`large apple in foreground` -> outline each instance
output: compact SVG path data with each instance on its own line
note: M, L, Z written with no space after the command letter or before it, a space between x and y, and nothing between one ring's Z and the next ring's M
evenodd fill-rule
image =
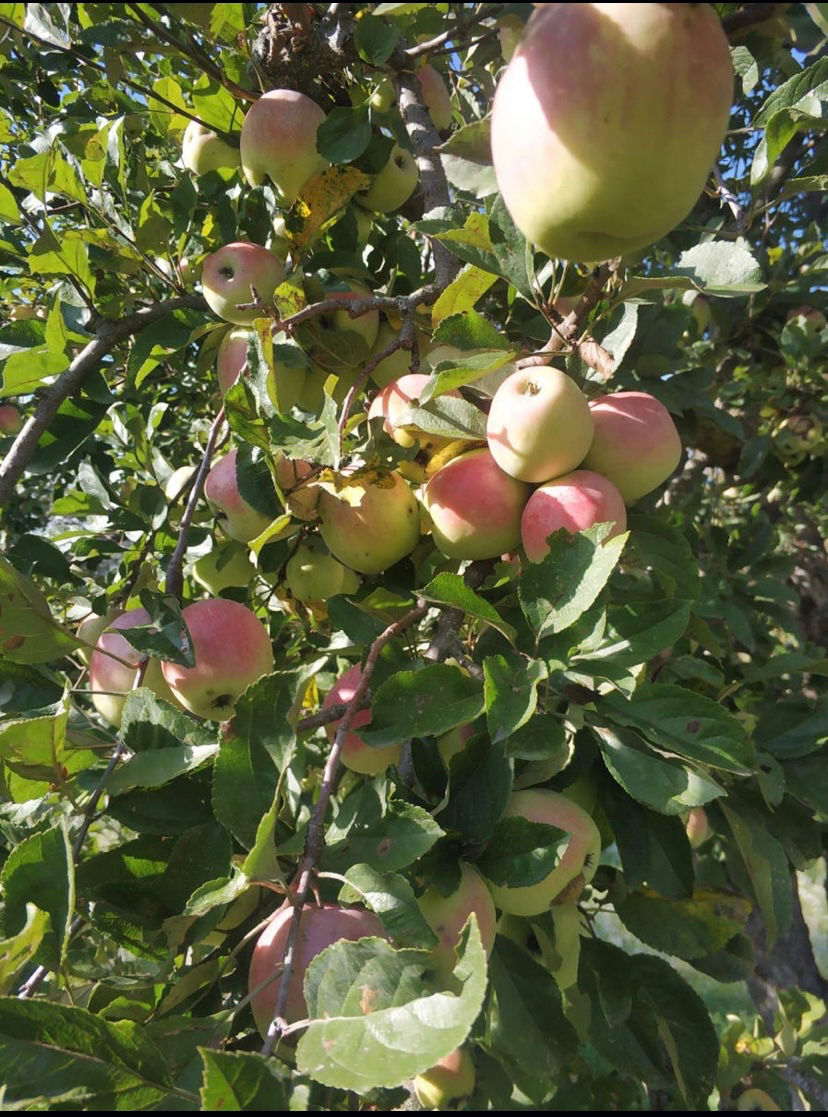
M614 393L597 398L589 403L594 426L593 441L582 463L582 468L600 473L613 483L628 504L656 488L671 475L680 462L682 450L680 437L666 406L646 392L628 391Z
M622 496L612 483L600 474L587 470L577 470L541 486L533 492L524 509L521 524L521 537L527 557L533 562L539 562L549 551L547 540L552 533L563 528L574 534L601 522L613 522L615 526L605 540L626 531L626 510Z
M361 908L344 908L332 903L303 907L284 1014L288 1024L307 1018L307 1009L303 989L305 971L314 957L328 947L341 940L355 941L365 937L389 938L377 916ZM281 984L281 973L295 910L288 902L278 912L256 941L250 965L248 983L254 1019L261 1035L266 1036L278 1001Z
M381 477L347 477L334 493L324 488L319 491L318 508L320 519L320 532L331 553L346 566L363 574L375 574L385 570L412 552L420 537L420 518L417 500L407 483L396 471Z
M554 869L542 880L530 886L511 886L487 881L497 907L509 914L525 916L539 915L561 898L563 892L582 879L582 883L589 883L597 867L601 849L601 838L597 826L587 812L563 795L548 789L531 789L513 792L504 812L505 817L524 817L530 821L554 826L566 832L569 839Z
M281 260L264 247L245 241L229 243L205 258L202 269L202 291L209 306L220 318L239 325L250 323L265 312L254 308L239 309L253 301L252 287L264 304L269 304L276 288L285 279L285 268Z
M533 12L520 44L499 83L492 111L492 153L499 188L514 221L527 238L550 256L582 261L603 260L645 247L666 234L686 216L700 194L725 136L733 92L733 73L728 42L716 12L707 4L631 3L547 3Z
M385 771L389 765L399 762L402 744L379 748L372 747L366 743L356 730L370 723L372 719L370 707L358 710L344 741L341 753L342 764L352 771L367 775L377 775ZM356 664L343 673L328 693L321 709L327 709L332 706L350 702L359 687L362 673L360 665ZM334 741L341 719L326 725L326 732L330 742Z
M593 436L593 424L587 399L574 381L559 369L548 366L539 366L514 371L495 391L487 421L487 442L493 457L501 469L520 480L536 483L543 482L562 475L577 467L589 449Z
M317 103L302 93L294 90L276 89L263 94L248 111L243 123L240 144L242 169L251 186L261 185L269 176L286 206L294 202L308 179L328 166L328 161L316 151L317 130L325 119L325 113Z
M517 547L520 541L520 519L531 491L529 486L506 473L498 466L488 449L480 448L455 457L431 476L423 492L423 501L431 521L432 535L437 546L448 557L462 559L479 559L494 558Z
M192 668L162 660L161 669L165 680L180 703L196 715L211 720L226 720L232 716L236 700L248 686L273 669L273 653L268 631L255 614L246 606L228 599L219 598L193 602L181 611L190 634L196 663Z
M231 169L238 167L240 162L240 152L225 141L218 135L197 121L190 121L184 133L182 144L182 162L187 169L199 176L210 171L226 168Z
M89 682L93 705L109 724L116 728L120 726L123 707L127 693L133 688L137 669L146 656L137 651L118 630L143 627L151 623L150 615L144 608L128 610L112 621L99 637L89 663ZM156 659L150 659L144 674L142 685L153 691L157 697L179 706L163 676L160 662Z

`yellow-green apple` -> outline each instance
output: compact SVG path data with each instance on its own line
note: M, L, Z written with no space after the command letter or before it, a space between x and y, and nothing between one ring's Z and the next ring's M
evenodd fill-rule
M220 390L223 396L227 391L238 379L247 362L248 341L254 336L251 330L241 327L234 327L224 334L217 351L216 360L217 377Z
M541 486L532 493L524 509L521 524L521 538L528 560L539 563L549 551L547 540L552 533L563 528L574 534L601 522L615 522L608 539L626 531L626 510L622 496L612 483L600 474L587 470L577 470Z
M22 417L17 407L13 404L4 404L0 406L0 435L8 436L17 434L22 429L23 423Z
M704 807L698 806L692 808L688 813L685 819L685 831L692 848L697 848L706 842L714 834Z
M468 1096L473 1092L476 1079L475 1065L471 1055L467 1049L461 1047L439 1060L435 1065L412 1080L412 1084L418 1101L423 1108L439 1110L450 1109L452 1103Z
M85 664L89 665L95 646L103 633L120 614L120 610L110 607L103 616L92 612L80 622L76 631L77 637L87 643L77 648L77 655Z
M363 574L377 574L391 566L413 551L420 537L420 520L417 500L406 481L396 472L380 476L340 476L334 492L332 487L321 488L317 505L320 518L320 532L331 553L345 565Z
M741 1093L736 1101L736 1111L781 1111L780 1105L764 1090L755 1087L751 1087Z
M273 233L269 246L269 250L285 262L293 246L293 241L287 228L284 216L280 214L274 218L272 223Z
M302 602L323 601L338 594L352 594L359 588L360 580L357 574L343 565L331 555L308 543L297 549L288 561L285 570L285 579L287 587L294 598Z
M408 448L418 443L420 449L426 451L434 451L448 444L452 439L427 433L412 425L406 425L400 421L406 410L416 406L425 386L431 379L429 375L424 373L407 373L388 384L373 398L368 410L368 418L380 417L384 419L384 429L398 445ZM459 398L459 392L452 390L444 395Z
M496 906L509 914L525 916L539 915L556 902L574 902L585 884L591 880L597 867L601 849L601 837L595 822L582 808L561 794L548 789L530 789L513 792L504 811L504 817L521 817L558 828L568 834L568 841L555 867L545 878L530 886L511 886L487 880Z
M234 540L213 547L211 551L197 559L192 568L192 576L209 594L218 595L222 590L232 587L248 587L255 576L256 570L249 558L247 547Z
M252 186L260 185L269 177L279 193L284 204L290 206L295 201L306 182L314 175L328 167L328 161L316 151L317 130L325 118L325 113L317 103L302 93L293 90L277 89L263 94L252 106L245 117L241 132L241 163L246 178Z
M279 333L274 337L273 372L268 374L266 389L271 402L282 412L289 412L300 400L305 382L307 371L303 364L304 356L295 344L288 342L285 333ZM218 349L216 363L219 387L223 395L236 382L247 363L248 343L254 336L253 332L242 327L236 327L224 335ZM291 353L297 360L291 360Z
M423 501L431 521L432 535L437 546L448 557L462 559L494 558L517 547L520 541L520 523L522 513L530 494L530 486L502 471L487 448L481 448L470 451L452 459L429 478L423 493Z
M240 153L238 148L230 145L218 135L197 121L190 121L183 135L182 148L182 162L187 169L199 176L211 171L225 168L234 169L240 165Z
M515 222L527 238L550 256L584 261L603 260L648 246L675 227L695 204L725 136L733 92L733 73L728 42L716 11L708 4L620 3L547 3L533 12L520 43L497 87L492 114L492 153L499 189Z
M416 187L419 176L416 160L410 152L395 144L386 163L373 178L369 187L355 194L354 199L359 205L372 212L386 213L395 211L407 201Z
M162 660L161 669L165 680L179 702L197 716L207 719L224 721L232 716L236 699L256 680L273 669L273 653L268 631L252 610L237 602L222 597L190 603L181 612L190 634L195 663L192 668Z
M468 741L474 734L474 727L470 722L456 727L439 736L436 742L443 761L448 769L452 757L464 749Z
M365 313L352 317L347 309L329 311L319 316L314 322L312 352L315 346L320 350L319 360L325 365L324 355L339 359L334 367L338 369L341 363L350 363L341 357L342 346L338 339L344 332L357 333L364 343L364 352L370 352L377 340L379 325L379 311L371 308ZM307 297L313 301L334 300L345 306L372 297L373 293L365 286L353 280L347 280L349 289L327 289L312 277L306 284Z
M239 309L253 301L252 287L265 305L269 304L276 288L285 278L285 264L263 246L244 241L237 241L224 246L204 259L202 270L202 291L209 306L220 318L238 325L248 324L267 312L256 308Z
M487 954L491 951L495 940L497 917L491 894L479 872L469 862L460 862L461 875L458 887L447 896L434 886L429 886L418 899L418 905L426 922L439 939L438 944L430 950L438 974L444 981L448 978L457 962L456 948L459 943L462 929L470 915L474 913L477 919L483 947Z
M368 102L371 108L382 113L388 112L391 107L397 100L398 94L391 76L385 75L381 79L370 95Z
M343 744L341 758L343 765L354 772L373 776L384 772L389 765L399 762L402 744L379 748L370 747L355 730L371 723L372 717L369 707L357 711ZM360 665L356 664L343 673L328 693L322 705L323 710L352 700L360 684L362 673ZM326 725L326 732L330 742L334 741L341 718Z
M221 528L231 538L243 543L252 540L268 527L271 521L269 517L260 512L246 501L239 491L236 472L237 450L235 448L218 460L208 472L204 485L204 496L216 514Z
M187 486L196 471L195 465L177 467L170 475L164 483L163 488L164 494L169 503L177 500Z
M123 613L111 622L99 637L89 662L89 682L93 706L112 727L120 727L123 706L127 694L134 686L137 669L146 657L130 645L125 637L117 630L141 627L151 624L149 613L141 607ZM157 697L179 706L163 676L160 661L150 658L141 684L153 691Z
M345 908L335 904L306 905L299 914L300 925L295 948L294 961L283 1015L289 1024L305 1019L308 1013L303 991L305 971L314 957L333 944L342 940L355 941L367 937L389 938L377 916L361 908ZM257 940L253 950L248 978L248 986L254 1019L261 1035L266 1036L278 1002L281 983L281 975L293 919L297 917L293 906L287 902L278 911Z
M399 348L381 360L370 373L371 380L379 387L383 387L411 371L412 354L410 350ZM373 357L383 351L398 337L399 331L388 322L383 320L379 327L377 337L371 356ZM425 332L417 328L416 335L419 359L423 360L430 348L431 340Z
M435 128L439 131L444 131L450 127L453 119L453 113L450 92L442 75L430 64L426 64L415 73L419 83L423 101L428 110Z
M631 503L657 487L673 473L680 461L682 450L680 437L670 414L661 402L646 392L625 391L605 395L590 402L589 406L594 428L593 442L582 462L582 467L601 474L613 482L626 503Z
M581 919L576 901L564 903L556 903L549 909L554 928L554 939L547 934L544 928L536 924L532 928L538 943L545 966L553 976L561 992L565 992L577 983L579 961L581 948L580 943Z
M547 365L516 370L498 387L493 397L487 421L487 442L493 457L501 469L520 480L535 483L543 482L567 473L579 465L589 449L593 435L593 424L587 399L576 383L560 370Z

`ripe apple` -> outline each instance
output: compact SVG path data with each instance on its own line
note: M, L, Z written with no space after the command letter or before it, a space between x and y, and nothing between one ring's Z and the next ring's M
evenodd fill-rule
M697 848L706 842L714 834L704 807L698 806L692 808L688 813L685 819L685 831L692 848Z
M348 594L355 593L361 583L357 574L343 565L331 555L311 545L304 545L295 552L286 564L285 573L286 584L293 597L301 602L322 601L338 594Z
M450 1103L468 1096L473 1092L476 1079L475 1066L471 1055L466 1049L461 1047L447 1055L427 1071L413 1079L412 1084L418 1101L423 1108L441 1110L451 1108Z
M512 477L499 468L488 449L481 448L456 456L430 477L423 492L423 501L431 521L432 534L437 547L448 557L462 559L494 558L517 547L520 540L520 520L531 490L528 485Z
M236 474L237 450L234 449L215 462L208 473L204 485L204 496L216 514L221 528L231 538L244 543L252 540L268 527L271 520L252 506L244 499L239 491Z
M137 669L144 660L144 655L133 648L117 630L144 626L150 624L150 615L144 608L136 608L123 613L112 621L99 637L89 663L89 680L92 702L96 709L110 725L116 728L120 726L123 706L127 693L133 688ZM153 691L159 697L178 707L178 702L164 679L160 662L151 658L145 671L142 685ZM124 659L130 666L119 661Z
M524 916L538 915L545 911L566 892L566 903L577 899L569 893L572 887L589 883L596 870L601 850L601 837L595 822L582 808L561 794L548 789L530 789L513 792L504 812L504 817L523 817L531 821L554 826L569 834L569 840L555 868L542 880L530 886L499 885L487 879L496 906L506 913Z
M523 512L521 523L521 537L526 554L531 562L538 562L550 551L546 540L554 532L564 527L573 534L601 522L614 522L615 526L604 541L626 531L626 509L621 495L612 483L600 474L586 470L577 470L540 486L531 496Z
M646 392L626 391L602 396L589 403L594 427L593 442L582 462L582 468L600 473L611 481L628 504L656 488L673 473L680 461L682 450L680 437L670 414L661 402Z
M363 574L378 574L412 552L420 537L420 520L417 500L407 483L396 471L380 477L358 477L340 476L341 483L335 492L322 488L319 494L318 508L321 524L321 534L331 553L345 565Z
M168 503L177 500L195 473L197 468L191 465L179 467L173 471L164 483L163 490Z
M419 177L419 173L416 161L412 153L395 144L385 165L374 177L368 189L355 193L354 199L359 205L370 211L384 213L395 211L407 201L416 187Z
M415 73L420 86L423 101L428 110L435 128L442 132L451 126L453 118L453 112L450 92L442 75L430 64L426 64Z
M233 169L240 165L240 154L239 149L230 145L218 135L197 121L190 121L183 135L182 148L182 161L185 167L197 176L222 168Z
M428 925L438 937L439 943L430 950L438 973L443 980L448 978L457 962L456 950L462 929L471 913L476 915L483 947L488 956L494 944L497 918L491 895L480 873L470 863L463 861L460 866L462 875L457 889L447 897L432 885L418 898L418 905Z
M196 560L192 568L192 576L209 594L218 595L222 590L232 587L248 587L255 576L256 570L249 558L247 548L235 540L214 547L211 551Z
M81 645L77 650L78 657L88 666L96 644L103 633L121 613L118 609L108 608L103 616L92 612L80 622L76 631L78 638L85 641L90 647Z
M533 12L520 43L497 87L492 114L492 153L499 189L516 224L527 238L550 256L582 261L603 260L646 247L674 228L695 204L725 136L733 92L733 74L727 38L712 6L650 3L547 3Z
M253 335L252 331L242 327L234 327L224 334L218 348L216 358L216 366L219 388L223 396L238 379L247 362L248 341Z
M276 482L286 499L287 507L294 517L304 520L316 519L319 490L314 481L314 469L310 463L302 459L289 459L279 452L276 457L275 470ZM311 480L305 483L304 479L311 475Z
M302 93L293 90L277 89L263 94L250 109L244 119L241 134L241 163L246 178L252 187L261 185L267 177L271 179L286 206L292 205L307 181L328 166L328 162L316 150L317 129L325 119L325 113L318 104Z
M494 394L487 422L487 442L493 457L502 470L520 480L537 483L563 475L579 465L589 449L594 434L588 401L575 382L560 370L548 365L516 370L503 381Z
M399 762L402 744L380 748L370 747L355 730L371 723L372 717L369 707L358 711L346 736L341 753L342 764L353 772L374 776L384 772L390 765ZM342 674L328 693L322 705L323 710L335 705L350 702L359 687L362 673L360 665L356 664ZM326 725L326 731L329 741L333 743L341 719Z
M161 667L164 678L175 696L186 709L203 718L224 721L232 716L235 702L246 688L273 669L273 654L269 633L257 616L247 607L230 599L217 598L193 602L181 611L190 634L196 663L192 668L162 660Z
M333 903L304 906L300 915L300 928L296 944L293 967L284 1012L285 1019L290 1023L305 1019L308 1013L303 991L305 971L314 957L336 942L344 940L355 941L365 937L389 939L377 915L360 908L345 908ZM282 969L295 909L286 902L255 942L249 971L248 986L251 997L251 1008L259 1033L265 1037L272 1020L279 996Z
M312 355L317 352L320 363L336 371L355 363L347 353L343 354L342 333L356 333L364 344L357 362L362 363L377 341L379 326L379 312L375 308L354 318L346 309L325 313L314 320L313 329L303 332L298 339L305 349L303 337L309 339L307 347ZM306 284L306 294L311 301L336 300L344 305L372 296L373 292L363 285L353 280L346 280L349 289L327 289L312 277Z
M209 306L220 318L239 325L248 324L266 312L254 308L238 309L243 305L253 301L252 286L265 306L272 300L273 293L285 277L285 269L281 260L263 247L244 241L238 241L224 246L205 258L202 270L202 291Z
M416 405L423 390L430 379L430 375L423 373L408 373L385 386L374 398L369 407L368 414L369 418L384 417L384 429L397 444L406 448L418 444L421 450L434 451L448 444L452 439L427 433L414 426L403 425L399 422L400 418L408 408ZM459 399L459 392L453 390L445 394Z
M23 423L22 417L17 407L12 404L2 404L0 407L0 435L10 436L15 435L22 429Z

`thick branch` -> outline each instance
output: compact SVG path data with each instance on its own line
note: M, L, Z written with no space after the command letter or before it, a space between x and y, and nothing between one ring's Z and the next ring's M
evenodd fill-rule
M200 295L187 295L156 303L118 321L103 320L97 325L95 338L76 356L68 367L42 396L33 415L26 422L0 466L0 508L7 503L17 483L33 455L40 438L51 425L62 403L79 389L83 382L99 365L102 359L123 340L141 331L171 311L182 308L207 310L207 304Z

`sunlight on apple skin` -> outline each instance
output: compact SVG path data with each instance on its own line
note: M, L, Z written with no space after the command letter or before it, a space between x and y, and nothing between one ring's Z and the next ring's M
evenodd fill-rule
M308 179L328 166L328 161L316 151L317 131L327 116L319 105L307 96L294 90L276 89L263 94L248 111L242 126L240 156L245 177L252 187L260 185L269 177L288 207L295 201Z
M123 707L127 693L133 688L137 669L145 657L142 653L136 651L118 631L103 631L98 639L89 663L89 682L94 707L108 723L116 728L120 726ZM153 691L157 696L176 706L180 705L163 677L161 663L156 659L150 659L141 684ZM111 622L107 628L115 630L149 625L151 621L149 613L144 608L136 608L123 613ZM134 666L128 667L111 656L116 655ZM93 693L97 691L113 693Z
M434 1067L413 1079L412 1084L418 1101L423 1108L441 1110L448 1108L450 1103L468 1096L473 1092L476 1079L475 1066L471 1055L467 1049L459 1048L437 1062Z
M357 773L374 776L384 772L390 764L398 763L401 755L401 744L382 748L368 746L356 730L371 723L372 717L370 707L357 711L342 747L341 758L344 766ZM350 702L359 687L362 673L360 665L356 664L343 673L328 693L322 705L323 710L342 703ZM326 725L326 731L329 741L333 743L341 719Z
M427 923L438 937L439 942L430 952L435 962L437 972L444 981L449 978L457 962L456 948L459 943L462 929L471 913L476 915L483 947L488 956L494 944L497 917L492 897L480 873L469 862L460 862L461 876L457 889L446 897L435 887L429 887L416 901Z
M614 484L627 505L655 489L673 473L681 459L682 449L680 437L670 414L660 401L645 392L617 392L592 400L589 405L594 425L593 441L582 463L582 468L600 473Z
M216 462L208 472L204 485L204 494L205 498L218 515L220 525L227 535L240 542L247 542L255 538L269 526L270 519L251 506L242 496L239 490L236 473L237 450L233 449Z
M387 213L397 210L404 204L415 190L420 176L415 158L410 152L395 144L386 163L376 175L367 189L354 195L354 199L357 204L372 212Z
M574 534L601 522L613 522L614 526L607 538L612 538L626 530L626 508L621 495L612 483L600 474L584 469L580 469L542 485L531 495L524 510L521 522L521 538L527 556L531 562L540 562L549 550L547 539L552 533L563 528Z
M323 550L309 545L302 545L288 560L285 570L285 582L293 597L301 602L323 601L338 594L350 594L356 592L360 584L359 576Z
M267 305L271 302L274 291L285 278L285 268L281 260L264 247L245 241L229 243L208 256L203 261L201 282L203 295L211 309L218 317L238 325L248 324L266 312L254 308L244 309L239 308L253 301L251 287L255 289L262 302Z
M420 521L417 500L407 483L398 473L393 472L380 481L363 478L351 478L336 495L324 489L319 492L318 508L320 519L320 532L331 553L344 565L362 574L379 574L412 552L420 538Z
M185 167L197 176L219 169L236 169L240 164L240 152L222 139L219 135L195 121L190 121L183 135L182 148L182 161Z

